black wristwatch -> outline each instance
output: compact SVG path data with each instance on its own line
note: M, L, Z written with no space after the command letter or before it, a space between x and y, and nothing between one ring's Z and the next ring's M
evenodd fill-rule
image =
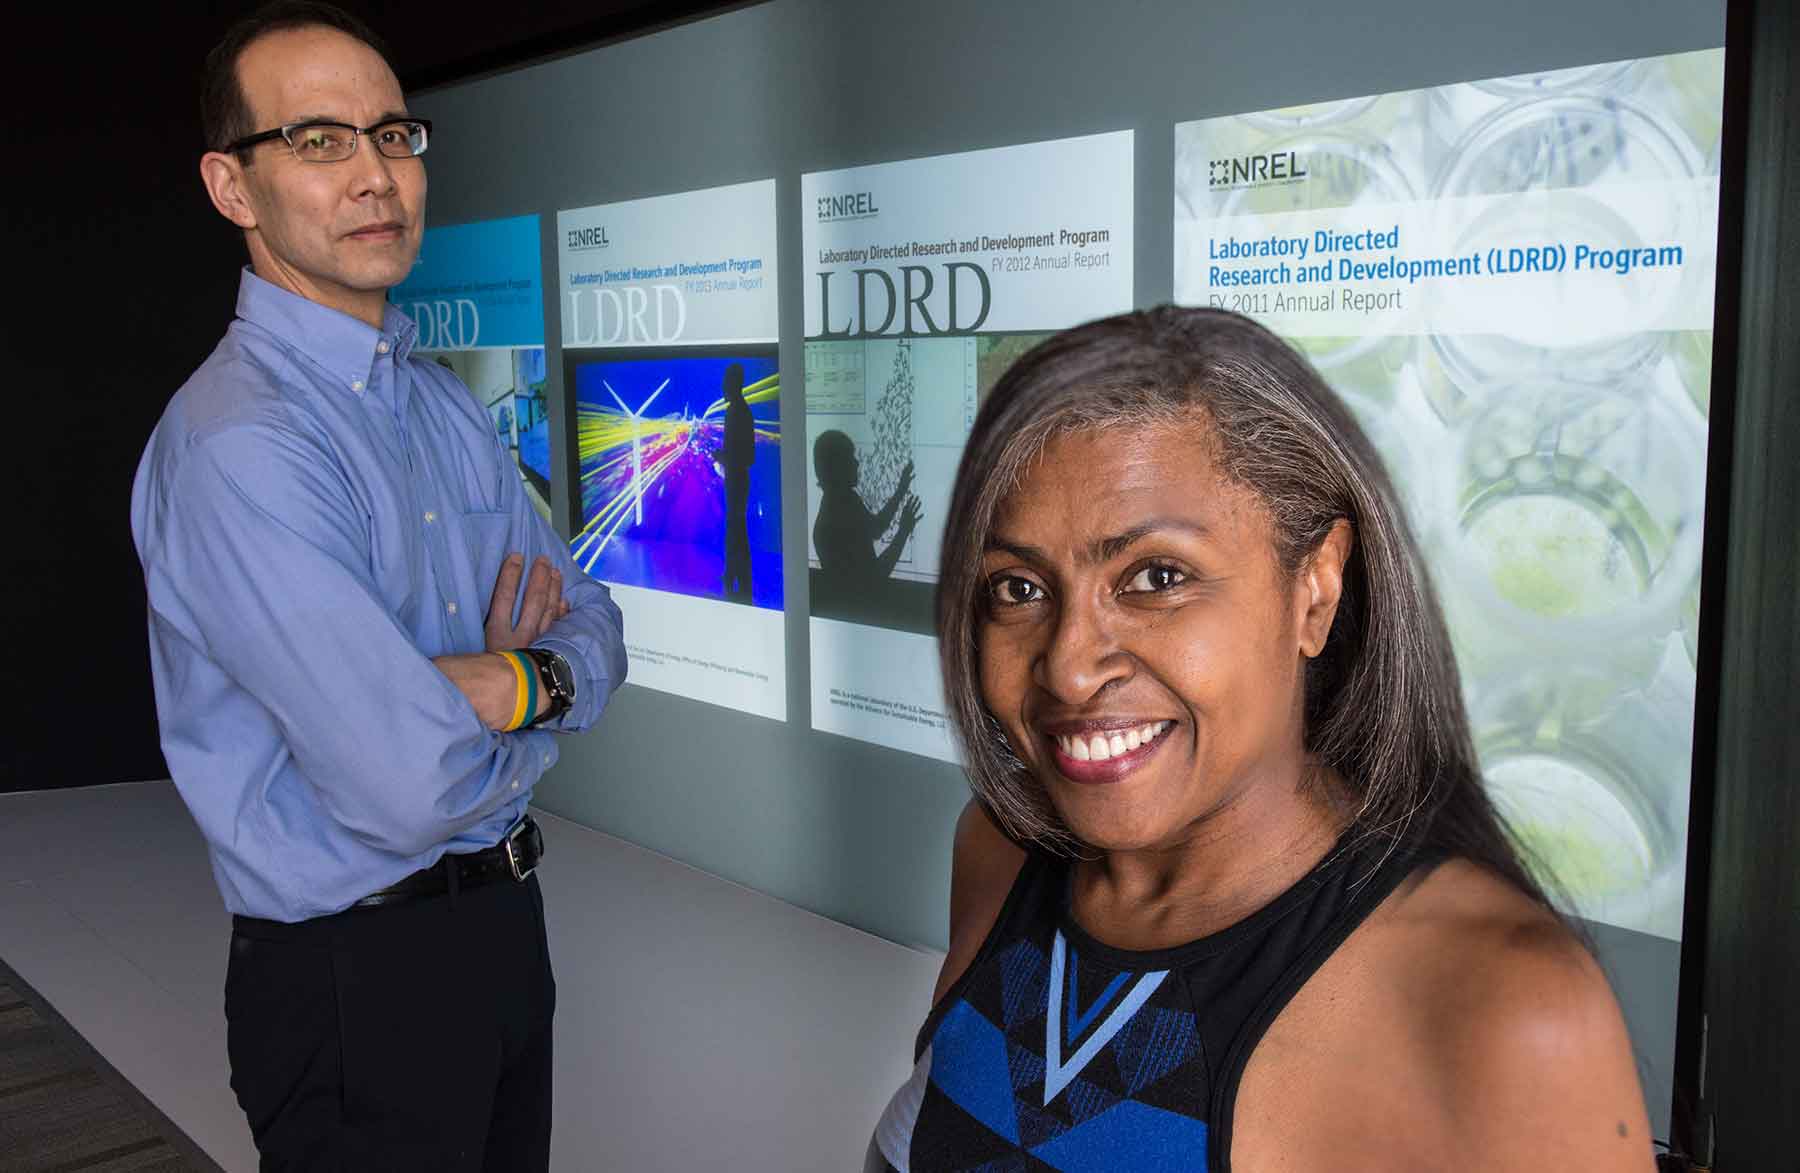
M550 700L544 712L526 723L526 728L558 719L571 708L576 697L576 685L572 669L563 656L547 649L528 647L520 650L536 664L540 685Z

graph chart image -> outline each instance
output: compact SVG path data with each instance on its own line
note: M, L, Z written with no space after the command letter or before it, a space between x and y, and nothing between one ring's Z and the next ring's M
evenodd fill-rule
M665 352L607 351L602 359L590 351L568 358L567 379L575 391L580 527L570 546L577 565L603 581L778 610L783 606L780 510L780 383L774 346Z
M962 448L979 405L1008 366L1048 334L1020 333L930 338L901 337L850 341L809 341L806 345L805 408L810 477L808 484L810 611L815 616L925 635L933 635L939 549Z

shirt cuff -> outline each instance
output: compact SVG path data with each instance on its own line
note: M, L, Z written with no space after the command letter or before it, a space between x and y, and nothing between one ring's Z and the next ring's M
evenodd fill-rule
M575 683L575 699L571 707L556 720L542 723L535 728L560 732L579 732L589 727L598 716L598 706L607 692L603 681L596 679L586 666L586 660L575 642L559 637L546 637L535 642L532 646L561 656L569 666Z

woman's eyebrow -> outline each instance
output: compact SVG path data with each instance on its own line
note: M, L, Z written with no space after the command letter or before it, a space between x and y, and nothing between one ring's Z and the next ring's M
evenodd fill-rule
M1141 539L1156 532L1175 531L1202 538L1210 538L1213 532L1201 522L1187 518L1160 517L1148 519L1118 534L1098 539L1088 545L1083 560L1089 564L1105 562L1117 557ZM1044 563L1049 560L1045 552L1037 547L996 535L990 536L983 550L1007 553L1029 562Z
M1092 562L1104 562L1115 558L1143 538L1157 532L1176 531L1203 538L1209 537L1211 532L1204 524L1188 518L1157 517L1146 520L1116 535L1099 539L1089 545L1087 555Z
M1037 547L1005 538L998 535L990 535L984 546L984 553L995 552L1009 554L1024 561L1042 564L1048 561L1045 551Z

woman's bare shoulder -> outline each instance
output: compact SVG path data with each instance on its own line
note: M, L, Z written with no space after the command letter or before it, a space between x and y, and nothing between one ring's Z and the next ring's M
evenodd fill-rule
M1388 963L1415 994L1448 1014L1491 1002L1492 998L1528 990L1550 991L1564 998L1612 1000L1603 975L1586 946L1562 919L1501 876L1474 862L1452 858L1409 880L1371 918L1371 928L1380 935Z
M1253 1051L1237 1100L1231 1164L1249 1173L1272 1169L1495 1170L1583 1169L1609 1173L1650 1173L1653 1154L1625 1028L1604 976L1583 945L1561 920L1499 876L1470 862L1449 861L1411 877L1386 898L1298 992Z
M1606 977L1589 949L1564 921L1496 873L1469 861L1451 859L1397 891L1372 924L1385 947L1369 959L1405 997L1389 1005L1406 1007L1413 1020L1403 1035L1416 1043L1415 1059L1431 1068L1447 1098L1445 1119L1456 1122L1458 1148L1491 1155L1479 1167L1647 1170L1653 1165L1648 1125L1625 1024Z
M982 806L972 799L959 817L954 837L949 922L949 948L931 1001L936 1004L973 961L998 918L1026 857L1024 850L1007 838Z

